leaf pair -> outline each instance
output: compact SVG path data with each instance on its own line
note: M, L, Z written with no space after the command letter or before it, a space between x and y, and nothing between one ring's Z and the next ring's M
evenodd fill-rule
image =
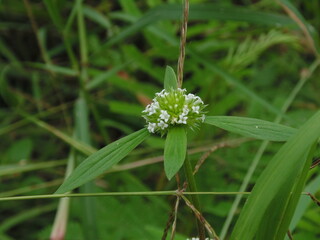
M138 131L116 141L110 144L91 155L80 164L59 188L56 192L56 194L64 193L74 189L91 180L100 175L107 170L120 161L149 136L148 130L144 128ZM170 180L181 167L185 158L187 144L185 130L182 128L176 128L172 131L169 131L166 143L165 158L167 163L165 168L168 177ZM166 68L164 85L165 89L177 88L177 83L174 71L170 66ZM179 142L183 144L175 144L175 142ZM180 149L183 149L184 154ZM185 140L180 141L181 138Z

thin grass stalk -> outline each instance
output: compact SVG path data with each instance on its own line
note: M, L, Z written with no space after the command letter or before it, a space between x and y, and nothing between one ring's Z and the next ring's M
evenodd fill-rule
M88 74L88 52L86 34L86 28L83 13L83 8L82 4L83 0L77 0L77 23L79 35L81 65L79 82L80 86L79 98L76 107L77 111L82 113L80 117L76 116L76 134L80 141L84 142L90 145L90 134L88 122L89 116L87 109L87 105L89 104L88 97L85 87L89 79ZM89 239L99 239L98 234L96 218L97 209L96 198L83 198L81 203L84 211L81 220L83 228L86 229L85 236ZM80 187L80 191L85 193L92 192L95 186L93 182L88 182ZM78 155L78 161L81 162L84 160L82 155Z
M194 213L197 218L206 229L210 236L211 238L212 236L214 240L220 240L215 231L212 227L206 220L200 212L195 207L185 196L181 195L181 197L185 202L187 205Z
M183 18L181 26L180 47L179 57L178 62L177 77L178 87L180 88L182 87L183 79L183 73L185 54L186 42L187 30L189 10L189 0L185 0L184 2L183 13ZM187 180L188 184L188 188L189 188L191 192L197 192L197 189L190 161L187 155L186 158L183 166L184 166L185 173ZM203 225L200 220L196 218L198 230L198 232L200 240L205 240L205 230ZM191 201L196 208L201 212L200 203L197 195L192 195L191 197ZM174 235L175 228L174 224L172 231L173 229L173 233L171 236L171 240ZM178 198L177 203L180 202ZM174 223L176 222L175 220Z
M174 240L175 235L176 231L176 227L177 219L178 211L180 200L180 198L181 197L177 196L175 205L173 213L173 221L172 225L171 238L169 239Z
M19 195L25 193L30 192L41 189L48 189L46 188L57 186L62 184L63 180L61 177L60 179L56 179L52 181L41 183L19 188L12 190L0 193L0 197L10 197Z
M177 76L178 86L180 88L182 87L183 79L183 72L185 55L186 41L187 29L189 10L189 0L185 0L184 5L183 15L183 19L181 27L180 46L180 52L178 62Z
M69 213L70 198L61 198L59 202L59 203L54 222L50 236L50 240L57 240L64 239L66 231ZM74 168L75 164L75 155L74 150L72 150L69 157L67 165L67 167L65 175L65 180L71 174Z
M50 64L51 62L51 61L46 51L42 41L41 40L38 33L39 32L39 28L37 23L33 14L32 8L30 3L29 0L23 0L25 7L26 8L28 17L31 23L32 29L35 35L42 58L45 63Z
M51 199L67 197L99 197L122 196L176 196L178 195L177 191L147 191L145 192L115 192L93 193L84 193L62 194L56 194L34 195L23 196L11 197L0 197L0 201L14 201L23 200L46 199ZM224 196L233 195L248 195L251 193L249 192L183 192L183 195L226 195ZM308 195L308 193L301 193L304 195Z

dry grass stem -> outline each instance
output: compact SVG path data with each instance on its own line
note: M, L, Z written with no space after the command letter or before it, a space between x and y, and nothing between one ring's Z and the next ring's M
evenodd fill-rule
M235 147L240 145L242 143L240 142L232 143L228 141L229 142L222 142L212 146L208 151L204 153L198 161L193 172L193 175L195 175L198 171L205 161L210 155L212 153L221 148L230 147Z
M169 239L174 240L175 232L176 232L176 228L177 218L179 205L180 201L180 197L178 196L177 196L175 205L173 213L173 221L172 225L171 238Z
M189 0L185 0L183 14L183 19L181 27L180 46L180 50L178 62L177 78L178 80L178 87L182 88L183 76L183 71L185 55L186 41L187 27L189 11Z
M194 206L186 197L181 194L181 198L185 201L186 205L191 209L197 218L204 226L210 235L214 237L214 240L220 240L216 233L212 227L206 220L203 216Z

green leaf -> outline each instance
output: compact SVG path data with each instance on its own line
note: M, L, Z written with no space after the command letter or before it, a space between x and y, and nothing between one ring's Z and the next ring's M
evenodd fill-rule
M91 144L90 126L89 119L89 114L87 100L83 96L86 94L82 91L80 91L80 95L75 104L74 112L75 118L75 130L74 134L75 140L79 140L79 141L89 145ZM98 220L96 217L98 210L97 198L81 198L79 202L81 207L86 210L81 215L81 223L83 228L87 229L84 234L85 239L99 239L98 230ZM96 186L93 181L89 181L82 185L79 189L79 193L88 193L96 191ZM75 157L78 163L85 161L85 155L77 153ZM74 166L67 176L65 177L71 176ZM62 224L63 219L58 219L61 221L57 224ZM66 208L65 217L67 217L68 212ZM69 162L67 168L69 168Z
M97 152L93 154L83 161L73 172L59 188L56 192L56 194L61 194L69 191L93 179L101 174L124 158L127 155L136 147L149 136L149 132L145 129L141 129L108 145Z
M209 116L205 118L205 123L213 125L228 131L242 135L247 137L251 137L264 140L275 141L287 141L297 130L293 128L287 126L258 119L241 117L229 116Z
M128 64L130 62L126 62L126 63L116 66L111 69L107 71L104 71L100 74L91 80L91 81L86 84L86 88L89 90L91 90L95 89L101 85L102 83L107 82L107 80L111 77L115 75L121 70L125 68Z
M290 225L290 231L293 232L298 223L303 216L304 214L307 210L309 205L310 205L311 199L304 196L302 196L299 201L297 205L297 207L291 222ZM303 192L307 192L312 194L316 194L320 189L320 175L317 176L317 177L310 181L303 191ZM287 238L286 236L286 240L289 240L288 236Z
M23 112L20 112L21 115L25 117L25 119L29 121L46 130L62 140L80 152L84 153L85 155L89 155L96 152L96 149L88 145L77 140L62 132L58 129L44 122L33 116Z
M177 89L177 80L176 75L173 69L169 66L166 67L166 68L164 80L164 87L166 91L167 89L167 91L171 89Z
M305 165L301 165L302 172L299 168L296 176L294 184L289 193L281 192L281 197L285 196L287 200L283 202L283 206L277 214L274 219L270 220L276 223L276 228L273 227L267 224L262 225L260 230L259 228L259 232L266 236L265 232L272 237L280 240L284 239L289 228L289 225L292 219L299 200L301 197L301 193L305 185L312 161L312 157L316 146L316 142L314 142L313 146L311 146L310 150L307 150L305 156L304 161L300 161ZM268 222L268 219L264 219L265 222ZM271 212L273 212L272 205L271 206Z
M312 145L316 142L320 135L320 110L314 116L307 121L289 141L285 143L273 158L260 176L247 201L242 211L232 234L231 240L240 240L244 239L248 240L259 239L278 240L283 239L287 230L294 211L304 183L308 167L311 163L311 155L314 149Z
M169 180L177 173L182 166L184 162L186 157L187 143L187 138L185 130L183 127L172 127L168 132L168 134L165 142L164 155L164 166L166 175Z
M60 66L52 64L45 64L34 62L31 62L27 63L28 66L44 70L46 70L53 73L61 74L67 76L78 76L78 72L77 71L70 68Z
M100 12L93 8L86 6L83 7L83 12L86 17L95 22L99 24L103 27L109 31L113 30L112 29L112 25L108 18L103 14L100 13Z
M0 168L0 177L6 176L7 175L11 175L20 174L25 172L34 171L41 169L52 169L58 166L61 166L66 165L66 160L57 160L53 161L48 161L36 163L29 163L25 165L17 164L13 164L1 165Z

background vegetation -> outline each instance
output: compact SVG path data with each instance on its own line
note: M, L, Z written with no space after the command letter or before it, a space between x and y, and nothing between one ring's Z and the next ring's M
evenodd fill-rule
M88 155L111 142L143 127L145 123L140 113L158 91L162 90L165 65L176 66L179 52L179 37L181 13L181 1L172 0L164 1L159 0L83 1L49 0L37 1L0 1L0 133L1 143L0 174L1 198L19 195L52 194L63 181L68 162L78 164ZM319 48L316 29L320 29L320 2L316 0L303 1L297 0L291 2L296 11L291 19L284 10L289 6L286 1L211 1L195 0L191 2L188 29L184 87L200 96L208 106L208 115L228 115L252 117L273 121L280 115L284 124L299 128L320 106L319 56ZM175 197L159 196L125 196L117 197L71 198L66 239L160 239L175 201ZM261 147L261 141L248 141L213 127L204 126L198 131L188 133L191 160L194 164L205 154L209 155L196 176L199 191L238 192L241 185L245 187L242 191L250 191L257 178L281 145L277 143L268 144L261 158L256 153ZM164 140L155 136L150 138L118 165L98 179L80 188L75 192L114 192L171 190L177 188L175 181L167 181L161 164ZM21 201L2 201L0 207L0 239L49 239L59 203L58 199L36 199ZM204 215L218 233L228 239L245 199L238 198L240 205L234 205L235 195L200 196ZM316 239L320 237L320 208L304 195L298 206L291 228L295 240ZM179 208L176 239L185 239L196 235L196 226L191 211L183 205ZM319 197L319 166L310 171L307 189ZM60 213L59 222L66 218L68 206L66 202L59 205ZM287 113L280 114L285 103L290 102L290 96L294 96ZM298 95L289 95L293 89L299 89ZM221 149L213 151L216 146Z

